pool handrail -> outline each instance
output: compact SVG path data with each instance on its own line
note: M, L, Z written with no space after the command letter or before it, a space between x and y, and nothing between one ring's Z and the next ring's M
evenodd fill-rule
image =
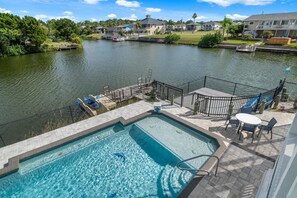
M181 165L181 164L188 161L202 157L208 156L206 157L212 157L216 159L216 163L215 176L217 176L217 173L220 160L218 156L214 155L201 154L203 155L199 155L194 157L179 161L176 165L178 169L182 170L193 171L197 172L201 171L203 172L207 172L208 175L210 175L209 171L201 169L183 168L179 166Z

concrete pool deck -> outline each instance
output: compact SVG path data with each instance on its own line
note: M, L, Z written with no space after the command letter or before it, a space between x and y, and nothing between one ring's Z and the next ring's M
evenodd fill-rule
M278 122L274 129L273 138L271 141L270 136L263 132L261 138L256 138L252 144L250 138L246 138L242 140L238 140L238 136L234 127L229 127L225 132L225 118L208 117L200 115L192 116L192 111L187 108L171 105L163 106L162 111L176 116L194 125L209 131L214 134L220 136L226 140L226 144L228 148L221 158L221 162L219 166L218 176L204 176L202 180L192 189L192 193L187 196L192 197L254 197L256 193L264 172L273 166L274 162L278 155L287 132L294 117L294 113L289 113L266 111L262 114L255 114L263 120L268 120L275 116ZM153 109L152 103L142 101L117 109L105 113L67 126L2 148L0 148L0 169L7 165L9 159L22 154L80 133L83 131L93 129L99 125L108 125L110 121L114 120L121 117L127 120L138 116ZM231 141L231 145L227 144Z

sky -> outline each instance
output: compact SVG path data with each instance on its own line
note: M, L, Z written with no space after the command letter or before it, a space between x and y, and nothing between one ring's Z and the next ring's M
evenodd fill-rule
M197 13L196 21L209 21L222 20L225 16L234 20L242 20L253 14L291 12L297 12L297 0L130 0L46 0L0 0L0 13L9 13L21 16L31 16L46 21L50 19L67 18L77 22L86 20L97 21L115 18L122 19L132 19L130 20L143 19L148 14L150 14L152 18L156 18L168 20L171 19L175 21L180 20L186 21L192 18L193 13Z

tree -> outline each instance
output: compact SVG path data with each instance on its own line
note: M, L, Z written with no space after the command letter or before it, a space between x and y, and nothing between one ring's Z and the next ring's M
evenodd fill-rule
M62 18L64 19L59 19L54 22L54 26L55 30L54 34L57 40L58 39L69 41L71 40L71 35L74 34L78 34L79 32L77 25L71 20L70 19Z
M233 22L230 18L224 17L224 20L221 22L223 30L223 39L225 36L225 31L227 30L228 31L228 27L233 24ZM228 32L227 33L227 38L228 36Z
M34 17L26 16L22 19L20 27L22 32L23 42L27 43L28 42L32 45L38 48L39 48L42 43L46 40L46 32L44 28L41 25Z
M195 19L197 18L197 14L195 12L192 17L193 19L193 33L196 28Z

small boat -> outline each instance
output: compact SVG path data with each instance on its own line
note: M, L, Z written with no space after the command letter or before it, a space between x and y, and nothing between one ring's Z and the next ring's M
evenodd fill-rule
M90 97L85 97L83 101L84 101L84 103L92 109L95 110L100 108L100 103L97 102L97 101Z
M114 42L120 42L125 41L125 38L123 37L113 37L112 40Z
M236 51L239 52L244 52L251 53L256 51L257 45L239 45L236 47Z

